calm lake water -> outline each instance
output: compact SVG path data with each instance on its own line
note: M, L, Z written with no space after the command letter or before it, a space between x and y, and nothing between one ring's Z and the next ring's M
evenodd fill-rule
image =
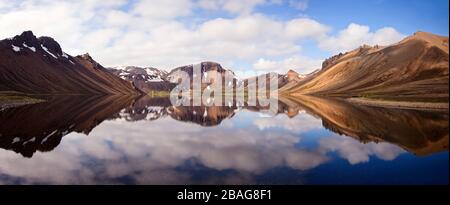
M125 97L59 97L48 97L48 102L0 111L0 184L448 184L449 170L448 143L449 136L448 111L423 111L372 107L351 104L343 100L309 97L290 98L280 99L277 115L272 117L261 113L259 107L173 107L168 99L144 97L136 100Z

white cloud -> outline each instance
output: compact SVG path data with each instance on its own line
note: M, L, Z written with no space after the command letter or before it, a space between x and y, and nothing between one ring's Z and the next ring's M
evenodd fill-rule
M291 29L293 22L286 23L274 20L262 15L256 14L252 15L241 16L231 19L218 18L207 21L194 28L190 28L176 21L169 21L162 25L157 25L150 32L141 31L137 29L127 33L117 40L110 48L102 49L99 54L100 60L115 65L127 62L139 65L150 65L165 68L170 68L185 64L189 64L201 61L210 60L221 62L231 62L239 60L242 61L253 62L261 58L290 56L301 51L301 47L295 42L299 39L310 38L318 34L319 23L312 20L304 19L299 19L299 22L306 22L304 28L312 32L306 32L302 33L296 30ZM139 34L139 38L129 38L138 40L131 42L121 41L128 38L128 33ZM123 55L123 50L127 50L126 55ZM177 59L172 57L177 55Z
M307 57L301 56L294 56L278 61L268 60L261 58L253 64L253 68L257 70L269 72L287 73L287 71L291 69L296 71L302 74L307 74L312 72L317 69L320 69L321 67L322 60L318 59L312 59Z
M340 31L337 36L332 36L322 37L319 41L319 47L325 50L335 52L339 52L348 51L356 48L364 44L371 45L388 45L399 41L406 36L397 31L393 28L389 27L382 28L373 32L371 32L369 27L367 26L352 23L345 29Z
M298 38L313 37L317 38L323 36L330 30L329 27L322 24L314 20L307 18L301 18L297 19L294 19L287 22L285 29L286 35L289 37L297 39Z
M169 1L153 0L141 0L136 3L133 8L132 12L138 15L148 18L155 19L173 19L177 17L190 15L192 11L194 5L191 0L173 0Z
M25 0L27 1L4 4L0 9L0 38L7 38L19 34L25 30L31 30L38 36L44 35L54 37L66 52L73 55L89 52L97 61L106 66L128 65L151 66L166 69L202 61L216 61L236 71L277 71L284 72L290 69L296 69L303 74L320 67L320 59L312 59L307 56L308 51L302 50L303 39L316 39L319 48L328 51L341 51L355 48L364 43L372 44L376 43L383 44L394 42L403 36L392 28L385 28L371 32L367 26L352 24L335 36L329 36L330 27L310 18L306 17L284 20L253 11L257 6L272 4L286 5L289 1L271 0L251 0L241 1L235 0L227 1L223 0L201 1L186 0L168 1L144 0L131 3L124 0L116 1L85 0L81 1L71 1ZM211 10L225 10L233 15L220 18L207 18L200 21L190 21L197 17L195 11L200 8ZM125 5L129 10L121 10Z
M15 2L14 1L6 0L0 0L0 11L13 8L15 6Z

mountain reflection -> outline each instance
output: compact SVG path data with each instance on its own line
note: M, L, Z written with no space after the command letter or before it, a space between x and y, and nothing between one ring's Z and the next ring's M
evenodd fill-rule
M405 149L418 155L425 155L446 150L448 150L449 131L448 124L448 110L442 112L411 110L386 108L362 106L354 105L344 100L329 98L321 98L309 96L288 99L301 105L302 108L321 119L324 127L336 133L343 135L352 137L364 143L371 142L386 142L395 144Z
M172 106L169 99L145 96L138 99L112 96L78 97L49 97L47 102L3 110L0 114L0 161L0 176L10 176L0 179L0 183L13 183L19 179L20 183L93 184L235 184L259 183L255 177L283 167L300 171L312 170L333 160L331 156L335 153L352 165L369 162L371 157L389 161L394 160L405 151L422 156L448 150L448 111L424 111L371 107L352 104L340 99L305 96L280 98L276 116L270 117L258 114L266 108L257 106L208 107L202 106L180 107ZM303 179L288 179L284 181L271 181L266 183L308 183ZM326 137L310 137L325 129L333 132ZM304 145L309 136L315 143ZM24 157L33 159L23 160Z
M72 132L78 132L88 135L92 129L98 125L103 121L110 118L124 107L130 106L134 99L123 96L109 96L105 97L93 96L59 97L48 97L48 102L29 105L8 109L0 112L0 147L4 149L12 150L23 155L25 157L32 157L37 150L44 152L53 150L60 142L62 137Z
M168 98L154 98L147 96L136 99L115 96L99 97L50 97L47 103L42 103L4 110L0 114L0 148L12 150L26 157L32 157L37 150L44 152L53 150L60 142L62 137L68 133L75 132L89 134L91 130L105 120L121 119L130 122L143 120L151 121L169 117L178 121L194 123L203 126L218 126L223 120L231 118L241 109L257 112L264 108L256 106L231 107L225 106L220 107L192 106L172 106ZM425 155L437 152L448 150L448 111L440 112L396 109L362 106L349 103L344 100L304 96L295 98L289 97L280 98L278 113L293 118L303 112L321 119L324 127L338 134L355 138L363 143L374 142L386 142L395 144L410 152L420 155ZM273 120L267 118L269 124L277 124ZM293 126L300 128L305 125L301 123Z

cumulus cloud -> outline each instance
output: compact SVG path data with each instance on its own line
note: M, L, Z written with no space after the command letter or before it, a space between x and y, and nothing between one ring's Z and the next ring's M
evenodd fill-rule
M313 37L317 38L321 36L324 36L330 29L329 27L309 18L300 18L298 19L294 19L287 22L285 29L286 35L290 37L295 39L300 38Z
M371 33L369 26L361 25L352 23L345 29L340 31L337 36L330 36L322 37L319 41L319 47L325 50L336 52L348 51L356 48L364 44L371 45L387 45L398 42L406 36L397 31L393 28L389 27L385 27L375 31Z
M154 19L173 19L177 17L184 16L191 14L194 3L190 0L173 0L169 1L151 0L141 0L136 3L133 7L132 12L143 17Z
M355 48L364 43L373 44L386 44L394 42L404 36L392 28L387 27L371 32L367 26L352 24L334 36L329 35L330 27L308 17L302 17L285 20L255 12L256 7L276 4L294 6L301 10L307 9L307 1L257 0L197 0L178 0L174 2L151 0L125 1L127 0L111 1L90 0L72 1L25 0L21 1L0 1L0 38L7 38L19 34L25 30L31 30L38 36L50 36L56 39L67 53L74 55L88 52L104 66L130 65L158 67L164 69L171 69L178 66L205 61L216 61L236 71L275 71L284 72L290 69L296 69L303 74L320 67L319 59L307 57L307 51L302 50L303 39L315 39L318 47L326 51L341 51ZM192 19L203 18L196 13L199 9L214 12L219 15L196 21ZM224 11L232 15L222 15L218 10Z
M254 68L259 71L271 72L286 73L291 69L296 71L302 74L307 74L312 72L317 69L320 69L321 67L322 60L313 59L303 56L294 56L279 61L273 60L269 60L261 58L256 62L253 65Z

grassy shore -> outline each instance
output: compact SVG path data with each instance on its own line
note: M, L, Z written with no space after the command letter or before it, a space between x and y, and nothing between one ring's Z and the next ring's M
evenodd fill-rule
M0 91L0 110L6 109L7 108L16 107L24 105L45 102L45 100L40 99L33 97L31 97L23 93L12 91Z
M371 106L382 107L404 108L405 109L418 109L441 110L448 110L449 108L449 103L447 102L443 102L440 100L436 100L434 101L432 100L425 102L407 100L395 99L381 99L369 98L360 97L356 98L348 98L347 101L354 103Z

